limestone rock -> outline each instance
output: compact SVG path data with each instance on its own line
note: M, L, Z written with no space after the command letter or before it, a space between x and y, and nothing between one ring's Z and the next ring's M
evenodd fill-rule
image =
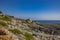
M5 27L0 27L0 40L19 40L15 35L8 31L8 29L3 28Z

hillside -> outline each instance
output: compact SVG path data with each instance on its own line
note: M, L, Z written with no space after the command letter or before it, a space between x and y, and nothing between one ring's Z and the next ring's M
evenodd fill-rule
M10 16L10 15L3 14L2 12L0 12L0 40L1 40L2 37L2 40L60 40L60 24L43 24L39 22L34 22L34 21L32 21L31 19L26 19L26 20L20 18L16 18L14 16ZM5 31L2 31L2 30L5 30ZM5 32L5 31L7 31ZM4 37L4 36L6 36ZM2 32L1 31L2 31ZM5 35L4 35L5 34ZM6 38L5 38L6 37ZM8 37L8 38L7 37Z

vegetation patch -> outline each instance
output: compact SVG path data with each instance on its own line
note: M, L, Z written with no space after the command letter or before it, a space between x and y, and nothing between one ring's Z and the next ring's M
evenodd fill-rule
M30 33L25 33L24 35L26 38L26 40L32 40L33 39L33 35L29 34Z
M0 25L5 26L6 26L8 25L4 22L0 22Z
M8 30L14 33L22 34L24 33L17 29L10 29Z
M5 15L6 16L0 16L0 20L11 21L11 18L9 16Z

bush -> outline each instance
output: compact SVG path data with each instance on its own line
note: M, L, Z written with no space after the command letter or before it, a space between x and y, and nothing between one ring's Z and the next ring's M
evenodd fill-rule
M2 15L4 16L0 16L0 20L11 21L11 18L9 16L5 15L6 16ZM1 19L1 17L2 17L2 18Z
M5 26L6 26L8 25L4 22L0 22L0 25Z
M3 17L3 19L7 21L11 21L11 18L7 16Z
M10 29L8 30L14 33L23 34L20 30L16 29Z
M30 33L25 33L26 40L32 40L33 39L33 35L29 34Z

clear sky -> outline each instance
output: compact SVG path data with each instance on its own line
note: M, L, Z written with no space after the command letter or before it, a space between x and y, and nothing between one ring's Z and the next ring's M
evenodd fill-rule
M60 20L60 0L0 0L0 11L1 11L6 14L12 15L16 17L24 18L25 19L30 18L34 20Z

